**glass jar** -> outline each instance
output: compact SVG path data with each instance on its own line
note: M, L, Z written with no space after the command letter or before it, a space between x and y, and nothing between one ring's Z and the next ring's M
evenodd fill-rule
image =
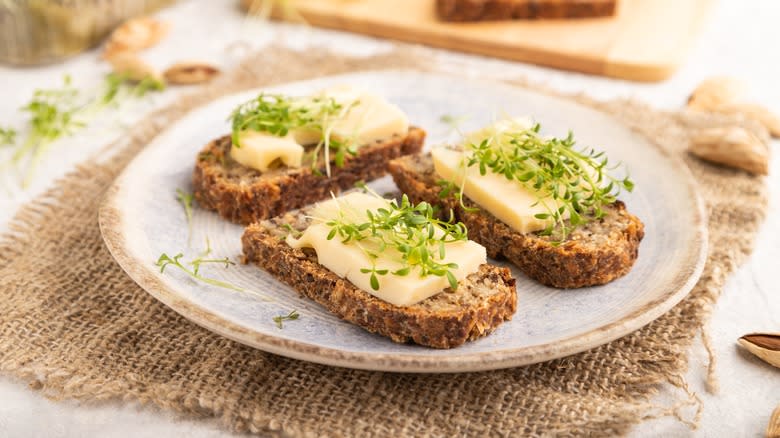
M0 0L0 62L21 65L29 65L54 62L65 58L97 45L115 26L129 18L147 13L171 3L176 0Z

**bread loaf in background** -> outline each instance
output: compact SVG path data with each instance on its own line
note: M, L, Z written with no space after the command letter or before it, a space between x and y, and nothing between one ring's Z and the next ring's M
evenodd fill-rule
M617 0L436 0L436 12L440 19L454 22L500 20L521 19L563 19L605 17L612 16L616 13Z

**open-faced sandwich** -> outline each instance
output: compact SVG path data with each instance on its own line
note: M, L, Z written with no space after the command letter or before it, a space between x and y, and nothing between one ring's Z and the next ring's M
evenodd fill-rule
M611 174L614 170L602 152L575 149L572 134L565 138L542 137L539 125L524 119L505 119L477 132L467 135L460 146L434 148L431 153L400 158L391 162L389 168L398 187L414 202L426 202L443 207L443 212L454 211L455 218L468 226L469 238L485 246L489 257L508 259L530 277L546 285L563 288L573 288L607 283L629 272L637 257L639 244L644 234L643 223L616 198L622 190L632 190L633 182L626 176L616 177Z
M409 125L408 119L401 109L377 95L346 87L340 87L322 91L312 96L297 97L274 94L262 94L236 108L231 115L232 133L210 142L198 155L193 176L194 195L200 206L217 212L228 220L244 225L280 214L326 198L333 192L353 187L356 182L373 180L386 174L388 160L420 151L425 137L424 130Z
M488 334L516 312L516 283L508 269L487 264L485 247L469 240L464 224L439 219L429 203L411 204L405 195L401 201L389 201L374 194L352 192L346 195L248 226L242 238L245 262L254 263L343 319L398 342L411 342L435 348L451 348Z

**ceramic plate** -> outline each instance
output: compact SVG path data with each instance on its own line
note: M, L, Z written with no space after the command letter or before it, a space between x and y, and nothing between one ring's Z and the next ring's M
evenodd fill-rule
M438 350L412 345L401 345L342 321L256 267L238 264L229 268L213 265L202 267L202 275L226 281L247 290L238 292L197 282L172 267L161 274L155 264L161 253L185 253L184 261L195 257L209 238L214 256L239 260L242 227L226 222L213 213L195 208L190 235L182 205L175 200L175 189L191 190L191 171L198 151L210 140L230 131L226 118L234 106L256 95L260 89L224 97L196 110L168 128L140 153L111 187L101 209L100 226L109 250L127 273L150 294L199 325L240 342L276 354L330 365L386 371L425 372L475 371L523 365L561 357L601 345L636 330L669 310L689 292L702 270L706 252L706 234L703 205L696 192L692 178L684 164L603 113L569 101L506 85L438 74L403 71L381 71L333 76L268 88L264 91L304 94L337 84L350 84L378 92L407 111L413 123L428 130L428 146L456 138L450 127L440 121L441 115L464 116L463 130L477 129L503 114L528 115L542 123L544 133L564 135L571 129L581 145L593 145L607 151L611 161L625 162L637 186L634 192L623 197L630 210L644 221L646 233L636 265L628 275L607 285L575 290L560 290L542 286L513 269L517 281L518 309L512 320L502 325L491 335L451 350ZM273 318L296 309L301 317L278 328ZM372 184L381 193L395 189L389 176Z

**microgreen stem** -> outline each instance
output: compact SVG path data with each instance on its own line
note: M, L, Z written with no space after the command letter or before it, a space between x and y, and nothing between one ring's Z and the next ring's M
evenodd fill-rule
M160 272L164 273L166 267L173 266L184 272L194 279L215 286L230 289L244 293L244 289L226 282L219 280L202 276L200 273L201 266L207 264L223 264L225 268L236 264L226 257L218 259L212 258L206 258L211 252L210 243L207 238L206 245L206 249L196 258L185 264L181 261L183 254L179 253L172 257L165 253L161 254L156 263L156 266L160 267ZM191 270L187 265L192 266Z
M194 198L194 195L177 188L176 191L176 199L182 204L187 222L188 226L188 238L187 243L190 244L192 232L192 224L193 210L192 206Z
M299 319L300 315L296 310L292 310L289 314L285 315L281 315L274 317L273 316L273 320L279 329L283 329L283 321L290 321Z

